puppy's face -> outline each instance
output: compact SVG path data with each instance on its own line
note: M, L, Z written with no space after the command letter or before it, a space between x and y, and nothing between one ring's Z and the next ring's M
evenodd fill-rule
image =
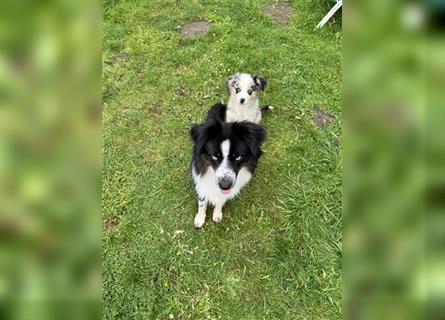
M215 173L215 183L218 187L223 195L228 195L236 183L239 171L244 167L253 173L261 153L260 147L266 137L266 129L262 126L252 123L222 123L218 122L214 123L194 126L191 130L191 136L195 144L195 152L197 153L198 167L203 168L204 173L210 167Z
M263 77L242 73L236 73L227 80L227 86L230 96L234 96L239 104L248 104L251 99L255 100L259 92L264 90L267 84L267 80Z

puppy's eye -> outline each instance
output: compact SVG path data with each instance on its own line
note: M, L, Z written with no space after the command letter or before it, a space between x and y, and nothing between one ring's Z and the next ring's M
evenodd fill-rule
M212 155L211 154L211 159L215 161L221 160L220 159L220 154L216 153Z
M211 158L216 161L218 160L218 157L216 155L212 155Z
M251 95L252 94L252 90L248 90L248 94Z
M235 88L237 94L238 93L241 91L240 88Z

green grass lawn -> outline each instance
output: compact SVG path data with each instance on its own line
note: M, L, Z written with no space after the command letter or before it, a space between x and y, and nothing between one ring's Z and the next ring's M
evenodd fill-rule
M288 26L281 26L261 11L268 1L197 1L187 0L130 1L106 0L104 5L103 78L103 144L104 152L103 187L103 318L108 319L341 319L341 275L341 109L342 105L341 70L341 20L320 31L312 30L333 3L320 0L291 1L294 13ZM268 138L255 176L239 197L225 206L223 222L213 224L210 209L204 230L195 230L193 224L197 204L190 171L192 145L187 134L191 125L202 121L211 105L226 97L225 79L236 71L255 73L268 77L269 86L261 97L261 104L272 104L275 109L262 120L268 129ZM180 38L177 27L196 20L209 20L212 25L207 35L194 40ZM336 117L331 125L321 129L313 121L313 108L319 108Z

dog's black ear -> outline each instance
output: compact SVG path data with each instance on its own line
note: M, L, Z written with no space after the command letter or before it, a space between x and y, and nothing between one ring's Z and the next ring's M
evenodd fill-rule
M190 136L196 147L196 152L200 153L202 149L208 141L212 139L222 131L222 126L221 122L217 121L214 121L203 124L195 125L190 129Z
M239 123L234 123L234 125L239 127L235 129L238 133L244 140L247 144L252 153L255 157L259 157L262 152L260 148L261 144L266 140L267 135L267 131L264 126L249 122L243 122Z
M198 125L193 125L189 132L189 134L194 144L197 144L198 140L200 135L203 130L204 125L200 124Z
M263 77L255 75L254 74L253 79L254 81L257 86L263 91L264 91L267 85L267 79Z
M267 135L267 131L265 126L256 124L248 122L244 125L246 125L251 136L253 140L255 140L257 145L260 146L266 139Z

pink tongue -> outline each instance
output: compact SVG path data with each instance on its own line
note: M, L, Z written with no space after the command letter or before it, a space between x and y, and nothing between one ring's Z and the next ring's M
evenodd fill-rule
M231 190L230 189L228 190L222 190L221 188L221 192L224 196L225 195L229 194Z

